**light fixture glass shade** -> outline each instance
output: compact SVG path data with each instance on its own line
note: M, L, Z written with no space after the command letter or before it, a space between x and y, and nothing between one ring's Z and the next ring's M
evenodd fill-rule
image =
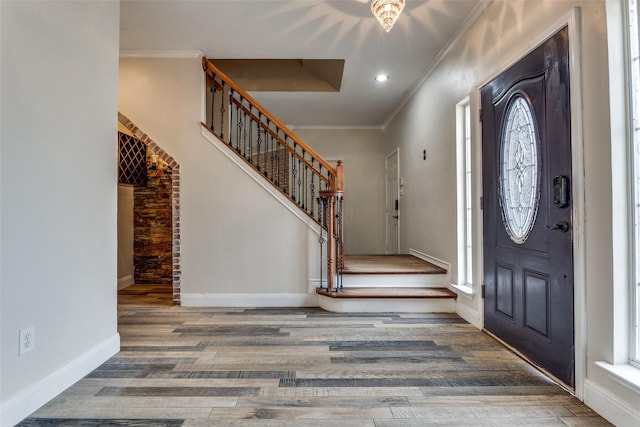
M389 32L395 23L402 11L405 5L405 0L372 0L371 5L371 10L373 14L378 20L384 29Z

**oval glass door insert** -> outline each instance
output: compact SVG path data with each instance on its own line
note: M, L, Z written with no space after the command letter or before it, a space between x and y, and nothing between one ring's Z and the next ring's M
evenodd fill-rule
M505 228L512 241L518 244L524 243L532 229L537 213L539 196L538 137L530 106L526 99L520 95L516 95L511 101L506 113L501 140L500 199Z

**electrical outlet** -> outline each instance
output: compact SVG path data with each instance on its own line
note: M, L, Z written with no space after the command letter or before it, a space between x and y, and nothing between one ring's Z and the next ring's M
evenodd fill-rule
M35 346L35 328L36 327L32 326L27 328L21 329L19 331L19 355L25 354L34 350Z

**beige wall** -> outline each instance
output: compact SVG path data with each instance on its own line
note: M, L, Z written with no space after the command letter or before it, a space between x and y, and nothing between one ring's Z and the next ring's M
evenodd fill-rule
M384 135L381 130L371 129L297 129L293 131L321 155L330 160L343 160L345 167L345 245L347 254L373 254L384 253L385 237L385 179L384 170L385 166Z
M134 275L133 252L133 246L134 236L133 229L134 207L133 199L134 187L130 186L118 185L118 267L117 269L118 279L122 279Z
M119 3L110 1L61 2L57 1L0 1L1 106L0 283L0 424L11 426L95 368L119 349L116 316L117 254L117 153L116 146L119 17ZM35 350L18 357L18 330L35 326Z
M182 288L183 301L194 301L203 296L209 302L222 295L308 294L309 279L319 277L317 230L310 229L242 171L201 135L201 115L203 74L200 59L147 59L121 58L120 69L119 110L180 164Z
M578 214L587 224L579 238L586 243L585 282L575 284L585 291L586 307L575 307L579 313L586 313L585 346L577 349L577 357L585 357L586 369L586 386L589 390L623 401L636 411L640 410L639 395L613 381L594 364L599 360L613 362L614 312L613 298L614 280L612 250L614 231L619 225L614 224L612 212L616 210L612 202L612 140L609 118L609 106L607 30L604 1L498 0L491 3L480 18L451 50L385 130L387 152L400 145L402 172L404 179L402 251L413 248L451 263L453 279L457 270L456 247L455 105L467 95L471 95L472 122L478 124L478 88L533 47L541 37L575 7L581 10L583 125L585 206ZM479 125L472 131L475 174L476 237L481 237L481 213L478 207L481 185L481 171ZM477 320L482 318L482 303L476 287L474 299L459 297L460 311ZM481 283L481 252L476 238L475 262L476 284ZM427 149L426 163L418 154ZM583 331L577 329L576 334L581 337Z

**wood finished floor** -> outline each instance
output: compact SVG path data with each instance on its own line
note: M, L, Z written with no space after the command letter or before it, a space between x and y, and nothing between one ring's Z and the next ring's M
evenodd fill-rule
M609 424L559 387L483 333L454 315L394 314L332 314L316 309L185 308L170 305L171 294L148 288L131 288L119 294L119 332L121 336L122 351L22 422L20 426L328 426L358 426L381 427L442 425L453 426L603 426Z
M351 255L347 254L345 257L343 274L446 274L446 270L433 264L411 255L406 254L394 255Z

